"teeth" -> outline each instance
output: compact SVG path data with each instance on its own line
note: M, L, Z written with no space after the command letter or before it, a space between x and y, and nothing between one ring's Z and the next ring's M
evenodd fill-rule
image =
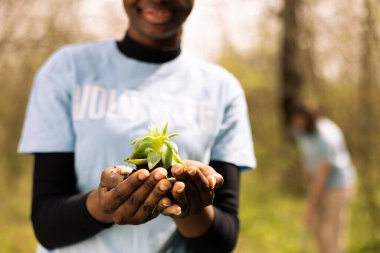
M157 11L156 14L156 15L160 17L165 15L165 12L161 11Z
M152 18L151 22L165 22L171 18L172 14L169 10L164 9L160 9L148 8L144 11L143 12L149 20L149 16ZM154 17L155 20L153 20Z

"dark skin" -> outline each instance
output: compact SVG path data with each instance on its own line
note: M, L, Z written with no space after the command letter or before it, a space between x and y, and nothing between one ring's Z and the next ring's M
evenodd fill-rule
M213 205L214 194L213 189L217 188L223 185L223 177L219 174L211 167L195 161L185 161L187 167L186 171L181 165L174 165L172 169L173 176L180 181L175 183L172 190L175 203L181 207L182 213L179 215L174 216L174 220L180 233L184 236L190 238L201 236L207 232L215 218L215 211ZM165 214L165 209L162 213Z
M130 21L128 32L133 39L146 46L157 49L165 49L176 48L180 46L183 24L191 12L195 0L123 0L124 7Z
M157 217L160 213L167 216L173 217L178 229L183 236L191 238L199 236L207 232L214 219L214 209L212 205L214 196L214 189L220 187L223 183L223 177L211 167L196 161L185 161L187 169L178 164L172 167L172 174L178 181L172 185L166 178L167 173L165 169L159 168L151 172L141 169L129 176L130 170L124 166L119 166L108 168L103 171L98 189L91 192L88 196L86 204L89 213L97 220L104 223L129 224L142 224ZM193 0L124 0L124 7L130 21L128 32L130 37L136 41L146 46L157 49L179 48L180 44L183 24L191 12L194 2ZM173 201L166 197L168 191L172 191Z
M87 205L89 211L92 216L99 221L105 223L115 222L117 224L142 224L158 216L161 211L171 205L171 202L163 199L171 186L170 182L166 178L167 171L162 169L157 169L150 173L146 170L139 170L125 180L123 179L131 172L124 166L115 166L104 170L101 176L101 180L97 191L91 192L88 198Z

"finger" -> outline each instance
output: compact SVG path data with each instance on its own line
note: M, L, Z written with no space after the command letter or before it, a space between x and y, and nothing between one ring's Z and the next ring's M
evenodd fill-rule
M154 189L156 185L160 180L165 179L167 175L167 171L162 168L157 168L150 174L149 178L145 180L145 181L133 194L129 196L128 200L126 200L124 204L117 209L115 215L117 216L121 215L125 218L129 219L134 216L140 207L142 206L149 195ZM138 173L138 171L132 175L132 176Z
M188 172L189 170L189 174L193 181L199 192L200 198L202 202L201 204L203 208L204 207L213 203L214 197L214 191L212 187L210 190L209 182L199 170L197 167L191 166L190 166Z
M207 189L209 189L209 183L207 179L201 172L199 168L195 166L189 166L187 170L187 172L193 182L198 189L198 190L203 191Z
M222 175L221 175L214 170L215 169L210 166L209 166L197 161L187 160L186 159L185 163L188 167L191 166L195 166L199 168L202 173L207 179L209 183L209 187L212 189L221 187L222 186L224 181Z
M106 187L100 186L98 190L99 192L100 203L103 208L107 213L111 213L115 211L121 205L142 185L149 176L149 172L146 170L140 170L135 173L120 183L115 187L110 190Z
M177 217L181 217L180 216L182 212L181 211L181 207L179 205L175 204L174 204L169 207L168 207L162 211L162 214L165 216L173 217L173 218Z
M191 166L195 166L200 168L206 166L208 166L198 161L192 160L185 160L184 162L187 166L187 167Z
M147 221L148 217L152 216L155 212L158 204L161 199L165 197L166 194L171 187L171 183L166 179L161 179L157 184L154 189L149 195L144 202L137 211L134 218L137 220L139 224L143 223L143 222Z
M170 198L165 196L165 197L162 198L159 202L155 211L155 212L160 213L165 209L173 204L172 203L172 202Z
M120 170L121 175L125 176L123 177L125 178L127 177L132 173L133 169L133 168L123 165L116 165L116 168L119 168Z
M121 174L121 169L115 166L114 167L110 167L102 171L101 177L100 186L103 187L107 188L109 190L115 187L124 180L124 178Z
M177 180L181 180L182 179L186 176L184 167L180 164L176 164L172 166L171 170L172 174Z
M187 202L188 202L186 206L180 206L185 208L187 213L194 213L201 208L202 204L199 191L198 189L192 180L190 175L189 174L190 171L192 175L194 169L189 170L195 166L189 166L186 170L181 166L174 166L173 171L172 169L173 176L177 178L177 180L182 181L185 185L185 191Z
M207 206L213 203L215 195L214 193L214 189L212 188L210 189L209 183L208 181L196 166L191 166L188 168L188 172L193 181L197 188L198 189L201 201L200 205L203 207Z
M217 189L221 187L221 185L222 187L224 183L224 179L222 175L216 172L214 175L214 176L216 180L215 187L213 188Z
M163 197L159 202L154 208L152 212L147 219L147 221L151 220L155 218L160 214L161 214L163 210L172 205L172 203L171 199L167 197Z
M197 162L197 166L205 177L206 177L209 183L210 190L211 189L215 189L219 188L223 185L224 181L223 176L218 173L210 166Z
M186 196L185 189L185 184L182 182L179 181L175 183L172 190L172 195L176 203L181 207L182 211L182 213L188 213L189 209L189 204L188 200Z

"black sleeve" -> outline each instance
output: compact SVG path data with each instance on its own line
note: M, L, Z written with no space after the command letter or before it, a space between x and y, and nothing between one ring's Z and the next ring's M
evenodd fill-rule
M187 243L188 252L219 252L217 253L231 252L234 248L236 244L238 235L239 227L238 213L239 205L240 177L240 171L238 167L232 164L218 161L211 161L210 164L214 169L224 177L224 184L221 188L216 190L214 202L215 214L215 219L209 231L203 236L196 238L186 239Z
M37 153L35 157L33 184L32 211L31 217L35 234L39 242L47 249L52 249L65 246L76 243L90 237L111 225L102 224L93 219L86 209L86 200L88 193L79 193L76 186L76 177L74 167L74 153Z

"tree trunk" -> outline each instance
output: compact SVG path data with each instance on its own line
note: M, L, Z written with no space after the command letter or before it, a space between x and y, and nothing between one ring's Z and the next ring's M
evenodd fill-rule
M376 124L377 120L374 111L375 95L374 97L375 87L377 80L376 75L378 60L376 56L379 52L375 53L378 49L377 24L375 14L375 10L380 7L376 0L364 0L364 7L365 15L363 20L362 43L362 55L361 64L362 74L359 86L359 108L358 113L360 132L359 140L360 154L362 158L359 170L362 171L361 176L363 178L362 187L365 195L369 213L374 229L374 235L375 239L379 239L380 217L380 212L378 204L376 200L376 187L378 184L376 181L376 177L374 168L375 166L372 160L378 150L373 150L374 144L374 136L376 129Z
M281 13L283 25L283 33L281 55L280 77L281 85L281 95L280 99L282 115L284 124L286 130L290 130L291 112L300 97L300 92L303 81L302 69L300 66L300 51L298 41L300 30L300 22L298 13L299 13L301 6L301 0L284 0L284 8Z

